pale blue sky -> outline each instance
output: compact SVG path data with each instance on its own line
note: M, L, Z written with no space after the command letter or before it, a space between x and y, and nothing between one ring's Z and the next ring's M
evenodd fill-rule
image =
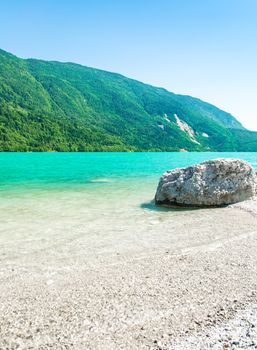
M173 92L192 95L207 101L231 113L250 129L257 130L257 0L50 0L0 0L0 47L21 57L33 57L51 60L71 61L94 67L117 72L144 82L164 87Z

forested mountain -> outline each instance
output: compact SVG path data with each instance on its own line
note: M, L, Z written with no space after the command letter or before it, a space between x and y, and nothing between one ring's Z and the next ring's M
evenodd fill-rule
M51 62L32 59L21 59L0 49L0 151L177 151L181 150L196 151L257 151L257 133L248 131L231 115L207 103L189 96L176 95L164 89L151 86L125 77L121 75L70 63Z

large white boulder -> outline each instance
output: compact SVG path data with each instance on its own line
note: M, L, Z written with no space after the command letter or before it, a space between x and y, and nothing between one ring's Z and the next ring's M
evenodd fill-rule
M257 189L257 176L255 171L250 164L245 161L237 159L222 159L211 160L192 166L184 168L179 168L165 172L160 179L155 198L155 204L161 204L199 206L222 206L242 201L250 198L256 195Z

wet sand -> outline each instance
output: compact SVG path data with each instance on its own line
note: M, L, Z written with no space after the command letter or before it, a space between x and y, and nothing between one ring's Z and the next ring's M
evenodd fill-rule
M96 215L92 216L93 207L85 210L79 196L74 198L74 203L65 208L66 199L59 196L55 206L43 211L49 198L41 197L36 208L34 202L23 200L22 211L19 202L3 213L0 240L1 255L0 264L0 349L163 349L196 349L202 338L203 349L213 348L222 349L235 346L217 332L243 312L254 309L257 299L257 221L247 205L219 209L188 211L157 211L135 207L125 210L121 203L113 204L108 211L99 211L101 206L99 201ZM10 210L15 217L15 221L10 219Z

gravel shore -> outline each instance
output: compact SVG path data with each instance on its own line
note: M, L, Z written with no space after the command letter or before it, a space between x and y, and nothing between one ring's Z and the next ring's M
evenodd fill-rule
M41 349L111 350L132 349L186 350L191 349L256 349L257 305L257 219L246 207L250 203L230 208L202 210L186 214L154 212L145 214L145 226L133 231L131 227L138 227L139 223L135 220L136 226L128 218L126 227L117 240L117 231L122 223L118 222L116 229L112 217L105 218L106 228L102 227L101 236L95 236L93 229L90 237L76 230L69 236L67 232L62 236L29 236L25 240L1 238L0 291L0 349ZM106 236L109 228L111 236Z
M222 350L229 349L233 350L246 349L257 349L257 305L250 305L252 307L237 311L234 317L214 327L208 327L198 334L192 334L183 340L175 341L169 347L162 347L161 344L156 348L171 350L192 350L190 349L199 350L205 349Z

